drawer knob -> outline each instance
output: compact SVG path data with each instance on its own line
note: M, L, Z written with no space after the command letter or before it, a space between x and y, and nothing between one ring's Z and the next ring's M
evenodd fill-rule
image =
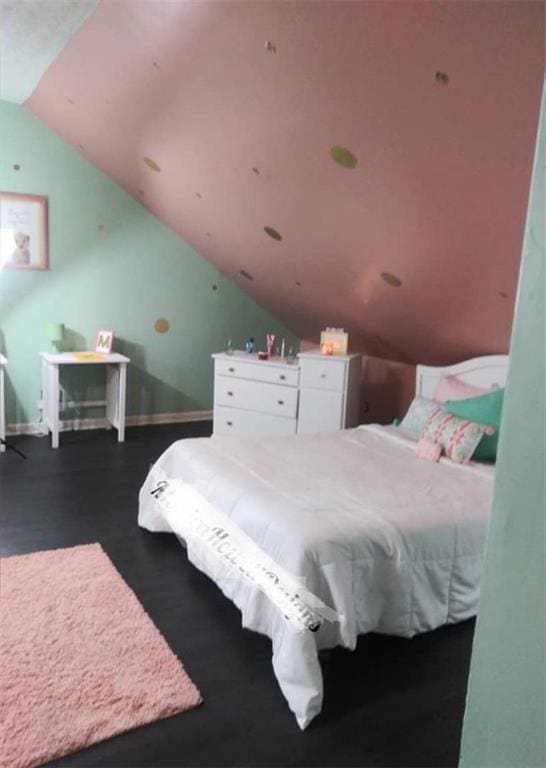
M233 396L234 393L231 391L227 391L227 395L229 396Z
M278 404L280 405L284 405L284 400L278 400Z
M229 420L225 423L229 426L233 426L233 425L232 421Z
M235 371L236 370L232 367L231 367L227 370L231 373L234 373Z
M287 377L283 374L281 374L279 378L281 379L279 380L285 380L286 378Z

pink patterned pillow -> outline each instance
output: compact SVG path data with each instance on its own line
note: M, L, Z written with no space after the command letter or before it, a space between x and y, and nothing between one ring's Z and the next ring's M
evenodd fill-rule
M447 457L457 463L466 464L470 459L483 435L490 431L490 427L470 421L461 419L445 412L439 408L428 418L419 439L439 444L444 450Z
M439 443L434 443L421 438L418 442L416 452L417 457L432 462L438 462L440 458L442 447Z
M442 403L448 400L462 400L489 393L489 389L478 387L468 384L454 376L448 375L442 377L438 383L434 396L434 400Z

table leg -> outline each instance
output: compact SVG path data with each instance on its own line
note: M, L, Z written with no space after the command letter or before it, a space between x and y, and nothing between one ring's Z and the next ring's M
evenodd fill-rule
M0 439L5 440L6 433L5 414L4 382L4 369L3 365L0 365ZM5 444L0 442L0 452L5 452Z
M52 435L52 448L59 448L59 397L60 393L59 386L59 366L55 364L49 364L47 367L47 373L48 409L47 416Z
M126 363L120 363L119 368L118 395L118 442L124 442L125 436L126 397Z
M107 398L106 415L108 422L118 430L118 442L123 442L125 435L126 386L126 363L116 363L108 366L107 371L107 379L106 392Z

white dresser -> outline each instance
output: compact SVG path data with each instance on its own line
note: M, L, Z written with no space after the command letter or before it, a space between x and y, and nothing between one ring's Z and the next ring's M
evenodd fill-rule
M359 422L359 415L361 380L361 355L357 354L326 356L317 351L300 353L299 358L300 373L298 423L297 434L312 434L322 432L330 432L357 426Z
M324 356L317 352L300 353L298 364L289 364L285 359L259 360L257 356L236 351L230 355L223 353L214 354L214 417L213 434L218 435L234 434L238 435L285 434L329 432L358 425L361 375L361 355Z
M214 416L213 431L214 435L222 435L295 434L297 430L299 368L297 364L288 364L285 359L259 360L257 355L249 355L244 352L236 351L230 355L223 353L214 354Z

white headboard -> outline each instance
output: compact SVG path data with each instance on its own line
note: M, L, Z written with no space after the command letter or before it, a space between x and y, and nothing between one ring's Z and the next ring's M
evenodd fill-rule
M416 395L432 399L439 380L443 375L452 375L469 384L479 387L491 389L501 388L506 385L509 355L491 355L470 359L450 366L440 367L433 367L421 365L417 365L416 374Z

